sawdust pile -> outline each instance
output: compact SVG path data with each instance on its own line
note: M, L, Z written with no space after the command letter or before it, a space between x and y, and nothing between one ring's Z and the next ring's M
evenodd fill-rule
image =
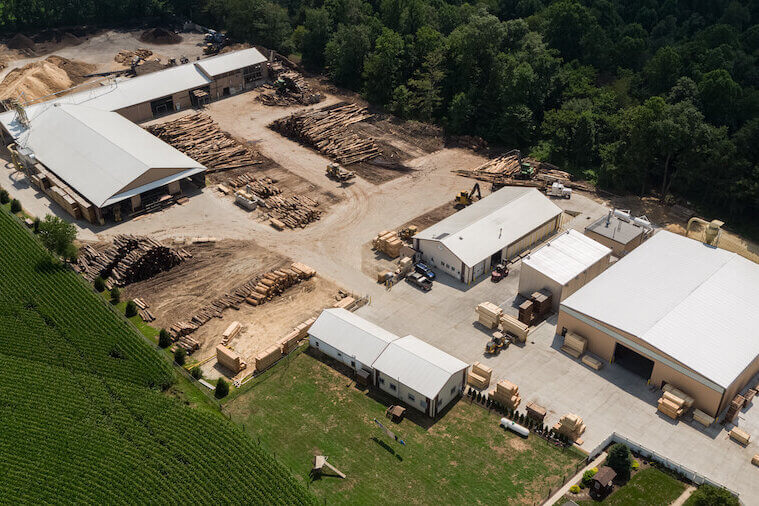
M68 59L53 55L45 59L11 71L0 84L0 99L16 98L24 102L56 93L82 83L87 79L83 77L97 70L95 65Z
M153 52L148 49L140 48L133 51L129 50L123 50L119 51L114 58L114 62L115 61L122 64L129 65L132 61L135 56L137 56L143 59L147 59L153 55Z
M173 32L163 28L154 28L144 31L141 36L140 40L147 43L158 44L175 44L182 41L182 37L179 35Z
M665 231L666 230L673 233L681 235L686 235L686 229L682 226L678 224L670 224L665 227Z
M19 33L15 35L15 36L8 40L6 44L9 49L23 50L24 49L35 50L36 46L35 42L31 39L23 34Z

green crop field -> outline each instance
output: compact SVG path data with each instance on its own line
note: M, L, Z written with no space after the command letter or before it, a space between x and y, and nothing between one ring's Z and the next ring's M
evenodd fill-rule
M312 504L315 498L265 449L216 411L193 409L159 391L173 382L173 370L164 358L117 315L72 272L51 260L37 242L4 208L0 214L0 485L3 503L133 504L138 503L237 504Z
M256 437L300 478L307 482L314 454L320 453L329 457L331 463L347 475L345 481L328 475L310 484L310 490L329 504L530 504L546 499L549 487L556 490L564 477L574 474L576 464L584 457L572 449L560 449L534 435L524 439L499 427L497 415L462 399L432 425L424 418L406 419L396 425L385 418L384 411L391 399L377 397L355 389L350 379L320 360L304 352L296 351L271 369L234 393L223 408L250 433ZM375 417L406 441L405 447L388 438L373 422Z

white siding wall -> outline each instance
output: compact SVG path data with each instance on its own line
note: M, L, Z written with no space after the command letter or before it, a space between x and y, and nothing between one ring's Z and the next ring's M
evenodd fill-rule
M442 389L438 395L438 402L435 415L439 414L447 405L461 393L464 381L464 372L460 371L451 376L451 377Z
M404 385L397 380L386 375L377 370L377 386L383 391L424 413L428 413L429 405L429 401L427 397ZM410 395L414 398L412 399L408 396Z
M523 262L521 265L518 293L524 297L528 297L536 291L541 289L546 288L553 294L552 305L553 310L557 311L562 298L564 286L550 278L546 276L541 272Z
M345 354L315 337L309 334L309 342L310 346L321 351L328 356L342 363L355 370L363 368L369 371L372 371L371 365L365 365L352 357Z
M436 241L422 239L417 241L417 250L421 252L422 261L427 264L438 272L444 273L457 279L464 280L462 271L463 264L459 258L457 257L441 243Z

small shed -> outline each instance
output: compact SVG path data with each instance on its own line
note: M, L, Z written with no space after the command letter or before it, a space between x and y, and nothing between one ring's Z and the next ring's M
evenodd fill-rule
M617 473L610 467L603 465L593 477L591 488L591 492L598 496L604 495L610 491L612 486L612 482Z
M645 226L634 222L632 217L627 217L623 214L619 212L610 211L607 216L603 216L585 228L585 235L598 242L612 249L614 257L620 258L640 245L651 234L651 230L649 226Z
M575 230L570 230L558 236L536 251L523 259L519 282L519 293L528 298L536 291L546 289L552 294L551 309L556 312L561 301L593 279L609 267L612 250Z

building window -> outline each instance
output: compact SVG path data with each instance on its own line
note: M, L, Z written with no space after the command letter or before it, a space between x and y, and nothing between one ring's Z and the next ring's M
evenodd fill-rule
M420 401L420 406L424 409L426 409L428 404L427 405L427 401L423 399L423 400Z
M314 344L316 348L317 347L318 349L319 345L319 342L315 342Z
M395 384L390 383L389 386L392 391L396 391L396 389L397 389Z
M337 353L338 357L342 357L342 356L341 352L339 352Z
M454 393L455 395L456 389L455 385L451 390L450 392L453 396Z
M409 400L414 401L415 401L415 397L411 394L409 392L408 396Z
M386 381L382 378L379 378L379 382L380 384L384 384L385 382Z
M355 367L355 361L351 361L351 365L354 369Z

